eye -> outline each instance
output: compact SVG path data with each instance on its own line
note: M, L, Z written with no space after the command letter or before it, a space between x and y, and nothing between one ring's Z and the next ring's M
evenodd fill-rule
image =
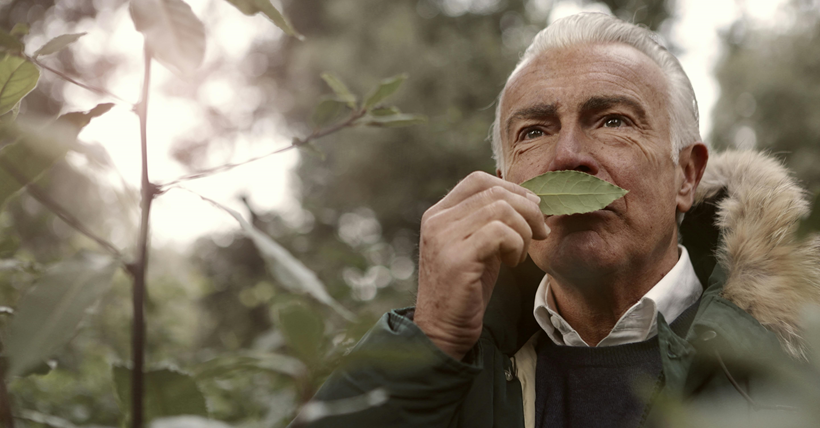
M540 137L544 135L544 132L541 130L536 128L532 128L532 129L525 130L523 134L523 139L525 140L534 139Z
M603 126L609 128L617 128L622 126L626 124L623 118L618 116L612 116L607 118L604 121Z

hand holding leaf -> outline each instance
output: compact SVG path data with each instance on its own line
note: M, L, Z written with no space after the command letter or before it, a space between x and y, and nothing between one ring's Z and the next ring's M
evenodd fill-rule
M548 172L521 183L521 186L533 191L541 200L539 206L544 215L558 215L586 213L602 209L614 201L626 195L628 191L608 182L591 175L578 171L567 171Z

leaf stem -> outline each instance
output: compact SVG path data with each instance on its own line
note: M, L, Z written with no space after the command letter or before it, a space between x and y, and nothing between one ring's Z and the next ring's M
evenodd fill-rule
M62 207L55 201L42 189L34 183L26 179L25 175L12 165L4 160L0 158L0 165L3 169L23 186L31 196L55 214L68 225L95 242L107 251L122 261L123 257L119 250L109 242L94 233L85 226L75 217Z
M142 428L143 424L144 353L145 349L145 326L144 317L145 281L148 259L148 241L150 210L152 202L157 193L157 187L149 181L148 170L147 145L147 116L152 56L146 42L144 49L144 77L141 98L135 109L140 122L142 176L141 185L141 220L138 241L138 257L136 263L130 268L134 278L133 287L132 365L131 394L131 416L133 428Z
M356 125L356 121L365 115L366 109L360 109L355 111L345 120L327 128L314 130L313 132L303 139L294 138L292 144L286 147L236 163L222 165L187 175L163 184L158 185L159 193L165 193L170 187L180 183L209 176L218 173L227 171L237 167L269 157L309 143L314 140L318 139L339 131L344 128Z
M38 66L55 74L64 80L90 91L102 95L106 95L121 101L130 105L132 105L132 103L116 95L105 89L89 85L81 82L69 76L65 73L44 64L35 58L34 57L26 56L27 59Z

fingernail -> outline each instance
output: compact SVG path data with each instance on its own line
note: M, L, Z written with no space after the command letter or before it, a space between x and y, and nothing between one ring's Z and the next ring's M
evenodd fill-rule
M536 195L532 193L527 193L527 195L528 199L529 199L535 203L540 203L540 198Z

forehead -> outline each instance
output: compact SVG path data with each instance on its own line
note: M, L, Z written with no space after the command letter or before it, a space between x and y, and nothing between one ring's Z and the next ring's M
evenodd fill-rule
M506 119L516 110L538 105L553 104L560 109L571 109L593 96L622 96L630 98L644 106L646 111L662 120L668 117L666 108L667 82L661 68L643 53L628 45L617 43L586 44L548 50L531 60L511 78L501 98L501 126L505 126Z

